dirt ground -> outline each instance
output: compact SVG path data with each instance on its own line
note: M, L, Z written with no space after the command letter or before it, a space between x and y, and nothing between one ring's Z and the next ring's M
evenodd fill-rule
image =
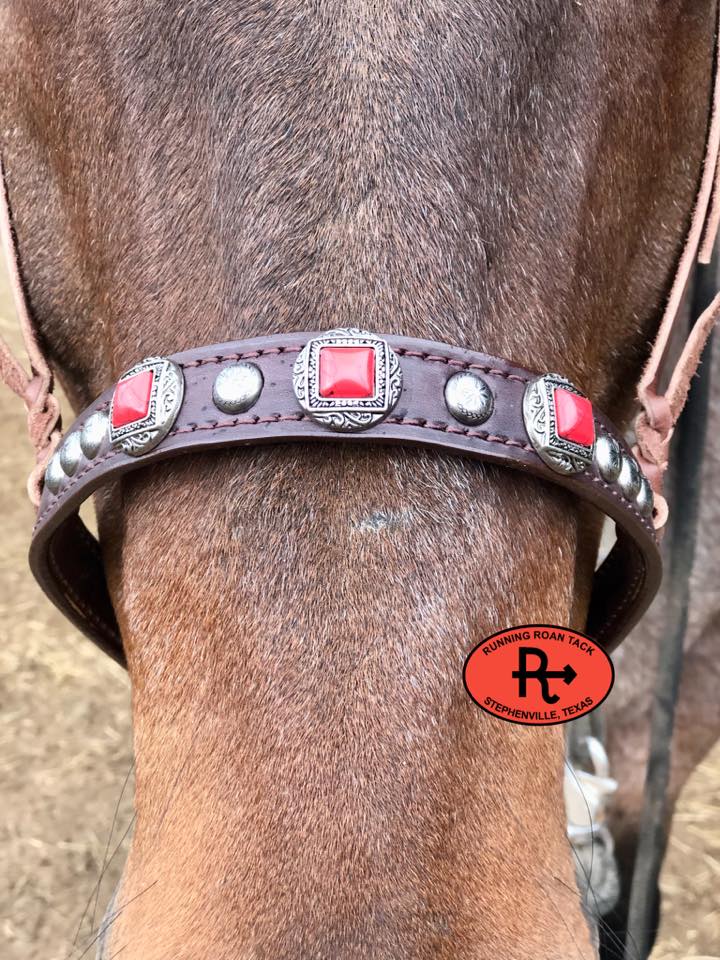
M74 631L41 595L26 566L26 553L33 516L23 488L31 462L20 402L0 387L0 508L2 539L0 558L0 897L0 957L4 960L72 960L94 956L93 933L119 876L132 822L132 756L128 682L123 672ZM662 934L652 960L720 960L720 744L687 786L675 822L663 879L664 909ZM18 344L5 277L0 274L0 334Z

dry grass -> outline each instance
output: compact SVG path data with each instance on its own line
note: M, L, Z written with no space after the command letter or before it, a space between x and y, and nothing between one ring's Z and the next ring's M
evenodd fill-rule
M23 489L31 461L21 405L4 387L0 391L0 513L2 517L2 549L0 556L0 773L2 818L0 822L0 953L3 960L59 960L79 956L88 939L94 899L73 947L83 910L99 875L116 804L131 761L129 686L125 674L76 633L43 597L27 569L26 552L34 514ZM0 290L0 334L17 339L3 275ZM100 915L118 877L123 859L122 850L111 863L99 894ZM114 844L130 822L132 811L131 786L119 808Z
M0 388L0 508L3 538L0 559L0 775L3 817L0 826L0 956L5 960L77 960L88 942L98 876L107 846L111 852L132 820L131 783L126 790L113 827L115 808L131 764L129 693L125 674L80 636L54 611L35 585L24 560L33 517L23 487L31 463L20 405L6 390ZM720 960L720 746L688 784L677 818L663 880L665 922L653 960ZM0 332L18 343L4 277L0 278ZM96 923L117 880L123 857L121 850L110 865L100 889ZM91 907L77 934L87 900Z
M664 910L660 941L653 954L653 960L720 960L720 743L696 770L684 791L674 820L668 855L665 863L661 882Z

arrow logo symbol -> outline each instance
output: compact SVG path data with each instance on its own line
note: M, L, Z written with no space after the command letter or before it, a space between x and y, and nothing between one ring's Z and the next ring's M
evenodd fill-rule
M512 672L512 677L518 679L518 697L527 697L527 684L529 679L533 679L540 683L543 700L550 705L555 703L561 698L556 694L550 694L549 685L549 679L558 679L568 686L576 679L577 674L570 664L566 664L562 670L548 670L549 659L544 650L534 647L519 646L518 651L519 656L518 669ZM535 669L528 669L528 659L531 655L537 658L538 664Z

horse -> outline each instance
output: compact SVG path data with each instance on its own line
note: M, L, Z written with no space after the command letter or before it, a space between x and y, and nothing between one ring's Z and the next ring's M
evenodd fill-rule
M210 342L302 329L354 326L478 347L530 367L562 371L618 423L629 422L633 395L686 234L705 149L716 9L710 2L565 3L434 0L367 2L264 0L151 5L132 0L71 4L50 0L8 0L2 9L2 152L26 294L42 343L74 408L79 410L138 359ZM363 448L330 442L194 455L129 475L96 495L103 558L132 683L137 819L132 845L107 932L106 956L304 958L593 957L597 934L580 907L562 800L563 734L560 727L522 728L492 720L468 700L461 682L462 661L480 638L518 622L583 625L602 524L597 513L548 483L447 455L393 447Z

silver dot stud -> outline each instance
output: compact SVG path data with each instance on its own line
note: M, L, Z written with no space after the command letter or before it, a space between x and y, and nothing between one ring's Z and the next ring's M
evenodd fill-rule
M83 453L87 459L93 459L98 453L106 439L109 438L109 428L108 417L106 413L102 411L97 411L88 418L83 425L80 432L80 445Z
M464 371L455 374L447 381L444 392L446 405L453 417L463 423L470 425L476 425L481 424L488 420L492 413L494 405L493 393L483 379L468 371Z
M83 457L83 452L81 447L79 431L74 431L67 436L59 452L60 463L65 473L69 476L74 475Z
M622 464L618 479L618 483L625 498L629 500L634 500L640 491L642 480L643 478L636 460L632 457L624 454L622 457Z
M599 435L596 441L595 448L595 459L600 475L606 482L611 483L617 480L621 471L622 463L622 458L619 445L615 439L606 435Z
M263 376L258 366L249 362L242 362L223 368L216 378L213 387L213 403L222 411L229 414L241 413L249 409L257 402L263 387Z
M65 472L61 466L59 454L55 453L50 460L45 472L45 484L52 494L57 494L66 476Z
M636 504L641 515L646 518L652 516L654 505L654 497L651 485L645 476L641 476L640 490L636 496Z

